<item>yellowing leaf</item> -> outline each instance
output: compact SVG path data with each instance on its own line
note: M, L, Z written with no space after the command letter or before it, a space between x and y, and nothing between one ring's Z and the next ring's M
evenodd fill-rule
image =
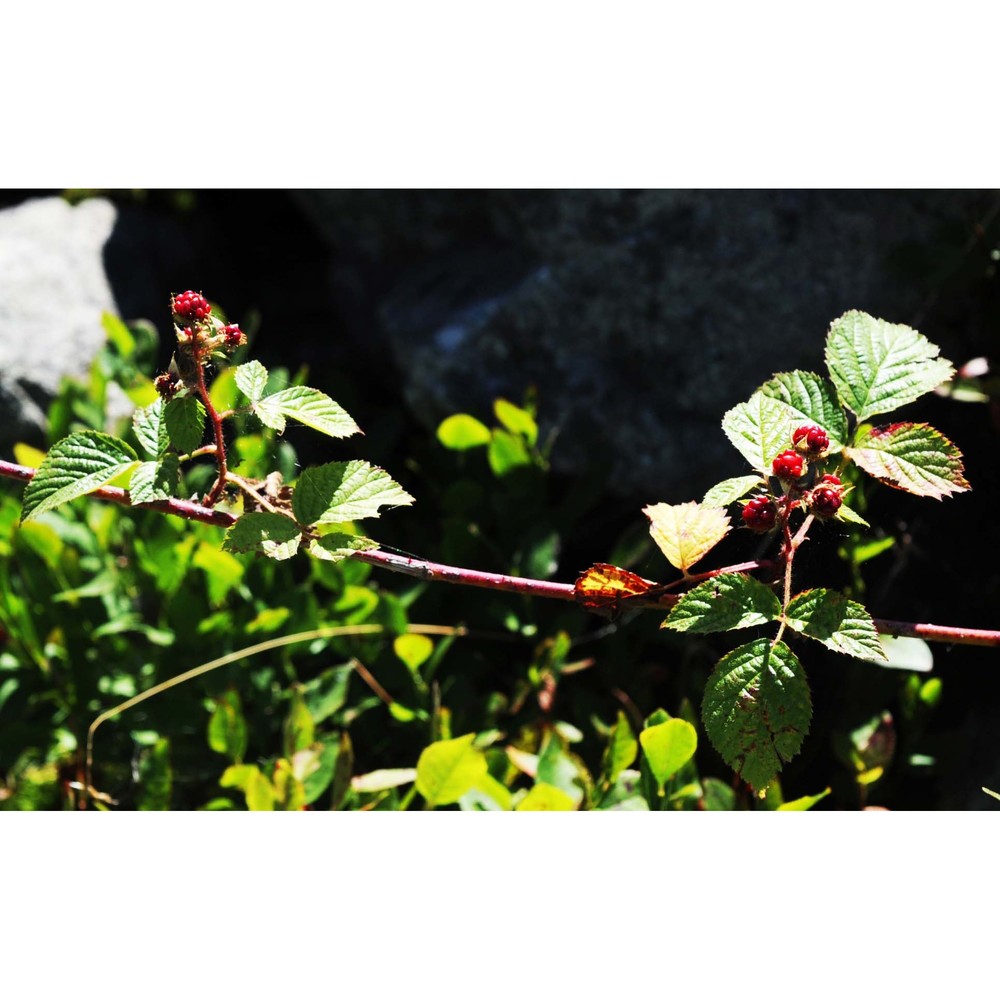
M673 505L661 503L645 507L644 512L650 520L650 534L670 563L685 573L721 540L730 530L730 519L722 508L704 506L694 501L685 504Z

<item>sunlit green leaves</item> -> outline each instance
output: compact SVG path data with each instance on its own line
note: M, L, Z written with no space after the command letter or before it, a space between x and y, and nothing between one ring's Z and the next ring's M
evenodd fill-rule
M779 619L782 608L777 597L771 589L748 575L729 573L716 576L699 584L682 596L661 626L676 630L703 633L750 627Z
M880 428L871 426L848 452L853 461L871 475L886 485L918 495L941 499L952 494L965 491L971 488L965 479L961 452L948 438L927 424L903 422Z
M453 450L462 451L488 444L491 437L490 429L476 418L468 414L454 414L442 421L437 430L437 438L445 447Z
M148 406L136 409L132 418L133 430L141 446L151 458L157 459L163 456L169 447L170 439L165 420L165 402L161 397Z
M419 793L433 806L455 803L487 773L487 761L482 751L474 746L475 734L471 733L454 739L438 741L426 747L417 762L416 786Z
M316 539L310 540L308 550L311 555L324 561L338 562L357 552L378 548L378 543L373 540L363 536L350 535L340 532L333 532Z
M259 361L253 360L237 367L234 373L234 380L240 391L248 398L252 405L256 404L262 397L267 385L268 377L268 371Z
M759 389L764 395L780 401L786 407L790 425L794 428L803 425L816 425L827 431L830 441L830 451L840 451L847 442L848 428L846 419L833 385L827 380L812 372L796 371L777 374Z
M532 414L527 410L517 406L506 399L499 398L494 401L494 413L499 423L509 431L522 437L529 446L534 446L538 436L538 426Z
M126 442L101 432L87 430L72 434L54 444L25 489L22 506L22 520L26 521L58 506L98 489L139 464L138 456Z
M649 726L640 733L639 739L646 760L661 795L666 782L693 757L697 747L697 734L695 728L683 719L670 719L661 723Z
M746 495L749 491L762 482L761 476L749 475L726 479L710 489L705 495L702 501L702 505L708 507L725 507Z
M343 438L360 432L358 425L335 401L319 390L302 386L294 386L251 402L251 410L265 425L281 433L285 430L286 418L290 418L332 437Z
M177 495L179 479L178 457L174 454L166 454L160 460L144 462L136 467L129 482L129 498L133 505L169 499Z
M808 685L799 660L784 643L762 638L737 648L720 660L708 681L702 711L702 717L708 737L726 762L757 790L761 790L776 776L782 765L796 755L808 730L812 711Z
M379 516L381 507L393 507L413 503L413 498L383 470L360 460L353 460L348 462L334 462L308 469L300 476L292 501L295 517L301 524L334 523Z
M204 436L204 429L206 412L203 403L193 395L186 395L167 401L164 410L164 419L171 443L179 452L188 453L198 448L202 443Z
M716 507L707 507L693 501L685 504L671 505L663 503L648 506L642 509L650 521L650 533L653 539L671 564L685 572L717 544L730 530L730 520L724 510Z
M721 424L727 437L753 468L757 469L766 475L770 475L772 462L776 455L789 447L793 421L789 407L779 399L758 390L748 402L739 404L726 413Z
M267 512L251 512L242 515L227 532L223 545L224 549L233 552L258 551L267 556L278 560L290 558L297 551L301 536L300 530L293 520L283 515Z
M567 793L555 787L544 782L537 782L528 792L515 807L515 811L574 811L578 806Z
M904 325L892 324L856 310L845 314L831 324L826 346L826 361L841 401L862 420L903 406L952 377L955 371L949 361L939 357L939 348L916 331Z
M637 755L639 745L624 712L619 710L616 723L612 730L610 739L604 754L603 765L603 774L605 782L610 785L614 784L622 771L631 766Z
M236 763L241 763L246 752L248 740L248 728L243 714L239 695L234 689L218 698L208 724L207 738L209 747L214 751L230 758Z
M885 655L872 619L864 607L837 591L817 588L802 593L792 598L785 613L785 619L791 628L819 641L835 651L859 658L885 660Z

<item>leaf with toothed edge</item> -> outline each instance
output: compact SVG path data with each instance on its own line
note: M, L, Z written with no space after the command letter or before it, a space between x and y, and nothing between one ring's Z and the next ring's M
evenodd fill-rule
M359 459L346 462L332 462L305 470L299 479L292 498L293 510L298 521L303 524L320 524L337 523L380 516L380 508L412 504L414 499L383 470Z
M204 440L206 411L202 402L192 394L170 400L165 404L164 419L171 443L180 453L188 453L198 448Z
M294 386L251 402L251 410L264 424L280 433L284 432L286 418L290 418L332 437L345 438L361 432L354 420L331 398L317 389L301 386Z
M171 499L176 496L178 490L179 470L178 457L174 454L163 455L160 460L144 462L136 467L130 480L128 490L131 505Z
M724 573L711 578L699 584L681 597L661 626L683 632L704 633L751 627L776 620L781 616L781 605L773 590L746 574Z
M730 531L730 519L722 508L705 506L692 501L684 504L674 505L660 503L644 507L643 511L650 520L650 533L654 541L671 564L684 572L706 555Z
M823 588L816 588L797 595L790 601L785 613L785 619L789 627L822 643L837 652L863 659L875 659L883 661L887 659L872 618L863 605L848 599L843 593Z
M797 754L808 731L812 712L809 688L800 662L784 643L761 638L734 650L720 660L708 681L701 715L708 737L725 761L757 791L761 791L778 773L782 765Z
M791 412L788 406L780 400L758 391L746 402L738 405L727 412L722 421L723 430L733 445L747 460L751 466L767 475L771 474L771 466L775 456L789 447L793 423Z
M137 455L126 442L107 434L89 430L74 433L54 444L25 488L22 505L22 521L27 521L51 509L105 486L117 477L140 464Z
M702 505L710 507L725 507L746 495L752 489L757 485L762 483L761 476L749 475L726 479L710 489L703 498Z
M816 425L828 432L831 452L839 452L847 442L848 436L847 422L833 385L826 379L812 372L797 370L792 372L778 373L761 387L760 392L781 402L787 409L790 422L793 426Z
M300 529L292 519L283 515L269 512L250 512L244 514L229 528L223 543L223 549L233 552L244 552L255 551L277 560L288 559L296 553L301 539Z

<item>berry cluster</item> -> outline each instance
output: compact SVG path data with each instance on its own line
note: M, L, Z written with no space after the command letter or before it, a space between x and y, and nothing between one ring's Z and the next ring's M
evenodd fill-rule
M787 450L774 457L772 465L774 475L783 480L794 480L799 478L803 472L804 461L802 456L794 450Z
M811 491L809 505L811 513L823 518L834 516L842 505L843 489L840 479L834 475L824 475L815 488Z
M172 311L175 317L182 321L191 322L199 322L207 318L211 313L211 307L206 299L200 293L189 290L172 297L171 304Z
M797 428L793 433L792 440L797 450L813 458L819 457L829 449L830 440L827 432L818 426L808 425Z

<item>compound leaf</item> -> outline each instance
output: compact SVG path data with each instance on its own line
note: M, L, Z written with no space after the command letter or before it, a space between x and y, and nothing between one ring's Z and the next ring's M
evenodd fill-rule
M125 441L100 432L87 430L74 433L56 442L46 455L25 489L22 506L22 521L26 521L56 507L100 488L139 464L138 456Z
M730 530L730 519L722 508L705 506L692 501L681 505L655 504L642 509L650 521L650 534L670 563L684 572L712 549Z
M808 686L800 662L784 643L761 638L734 650L720 660L708 681L701 715L709 739L728 764L759 792L776 776L782 765L796 755L808 730L811 717L811 700Z
M779 619L782 605L772 590L761 582L745 574L725 573L704 581L683 595L661 626L683 632L704 633L756 626Z
M886 322L854 309L834 321L828 334L826 349L826 362L841 401L863 421L876 414L887 412L911 402L953 376L955 371L949 361L939 357L939 348L911 327Z
M927 424L902 422L883 427L871 427L848 452L849 457L864 470L886 485L918 495L941 499L952 494L969 490L970 486L965 479L961 452L948 438Z
M887 659L871 616L862 605L849 599L843 593L823 588L816 588L797 595L790 601L785 613L785 619L789 627L822 643L837 652L863 659L877 659L883 661Z

